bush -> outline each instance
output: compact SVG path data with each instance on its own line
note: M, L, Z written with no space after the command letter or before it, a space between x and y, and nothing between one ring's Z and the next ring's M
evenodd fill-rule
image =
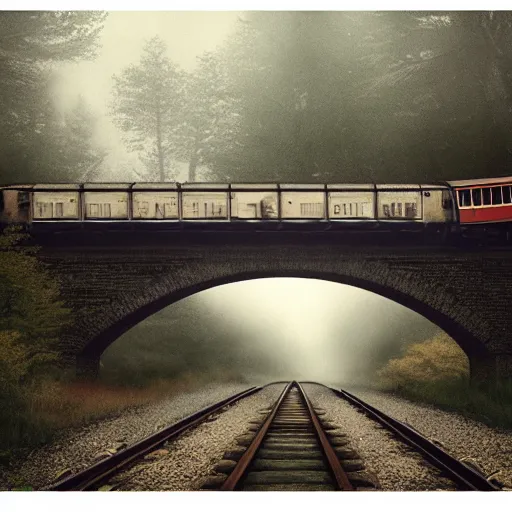
M377 374L382 385L387 388L398 389L409 386L413 383L421 382L429 383L454 379L463 381L469 379L469 362L467 357L457 344L444 332L422 343L416 343L407 347L404 354L399 358L391 359Z
M459 412L465 415L493 426L508 428L512 428L512 382L507 381L477 386L471 384L469 378L469 363L467 357L457 344L446 333L442 333L432 339L408 346L402 357L390 360L378 373L380 387L398 394L412 400L432 404L445 409Z
M0 236L0 404L1 408L0 429L0 452L4 455L11 450L47 439L47 429L44 424L33 420L30 413L31 394L36 383L52 364L58 362L59 358L58 346L61 329L67 326L70 319L70 311L64 307L59 298L59 287L35 256L36 249L24 243L28 237L24 235L19 227L9 227Z

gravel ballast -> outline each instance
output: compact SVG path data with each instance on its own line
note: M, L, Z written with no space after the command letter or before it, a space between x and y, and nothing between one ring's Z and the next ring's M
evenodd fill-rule
M330 421L346 431L354 447L359 453L367 469L376 475L382 491L419 491L456 490L455 484L449 480L441 476L438 470L429 464L420 456L412 452L402 443L394 439L390 434L374 421L359 413L356 408L338 397L329 389L323 386L312 384L304 384L304 388L313 405L326 410Z
M65 469L70 469L74 474L97 461L96 456L122 443L131 444L201 409L250 387L249 384L232 383L230 384L213 384L202 389L183 393L152 404L132 408L115 417L92 423L83 427L66 430L52 443L35 450L25 459L13 464L9 470L0 471L0 490L7 490L13 487L31 486L35 491L53 483L58 473Z
M149 457L144 461L112 478L109 485L116 484L116 489L124 491L176 491L199 490L203 482L213 470L215 465L222 459L224 452L237 447L236 438L247 432L251 420L258 416L258 411L272 406L278 398L285 384L274 384L266 387L261 391L239 402L217 415L213 421L205 422L171 442L167 443L163 450L154 454L155 458Z
M469 458L469 462L476 462L486 476L493 474L495 478L504 484L507 489L512 488L512 431L489 427L484 424L453 412L444 411L430 405L420 404L384 392L354 389L349 391L363 400L393 417L411 425L425 436L431 440L439 441L442 448L453 456L460 459Z

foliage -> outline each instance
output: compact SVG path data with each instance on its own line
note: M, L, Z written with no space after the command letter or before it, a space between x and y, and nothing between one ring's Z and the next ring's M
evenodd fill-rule
M456 411L492 426L512 428L512 382L500 381L493 385L486 383L477 386L469 380L469 367L467 357L454 341L443 332L426 342L410 345L405 351L402 357L390 360L378 373L380 388L391 391L411 400L431 404L449 410Z
M490 176L509 173L512 153L510 115L511 74L508 47L512 37L512 16L506 12L406 12L250 12L239 21L237 33L215 56L222 65L224 78L239 117L229 145L213 155L209 163L213 179L237 181L331 181L426 182L438 180Z
M167 49L166 44L158 37L153 37L144 47L139 65L131 65L124 69L119 76L114 75L114 100L112 106L112 112L116 123L124 133L129 149L140 153L148 171L143 178L147 181L165 181L174 177L170 171L170 158L173 154L172 131L179 122L179 112L183 102L183 73L170 60L166 55Z
M73 147L78 141L69 136L69 120L60 116L51 98L53 83L52 69L56 62L91 58L95 55L97 38L106 14L99 12L58 12L12 11L1 13L0 20L0 170L4 181L18 182L23 181L47 181L50 176L56 181L78 179L73 171L83 163L80 159L82 155ZM91 145L90 139L81 139L81 146Z
M180 123L174 131L174 153L177 158L189 162L189 182L196 182L196 170L199 165L206 165L212 168L221 157L232 149L235 135L240 129L238 121L239 117L239 103L233 93L232 86L226 72L226 55L220 52L207 52L198 58L198 66L194 73L186 74L185 79L185 96Z
M457 344L444 332L424 342L412 344L407 347L402 357L392 359L377 373L382 383L395 389L406 387L412 382L428 382L469 377L469 363L467 357Z
M59 290L57 285L35 257L33 248L23 245L27 238L18 226L6 229L0 236L0 409L2 413L0 420L0 451L10 446L24 443L27 437L33 437L35 431L44 431L44 427L32 424L29 419L28 403L30 398L30 391L43 373L47 373L48 367L58 361L59 353L59 332L70 320L70 313L59 300Z
M26 369L17 377L24 377L34 371L37 367L55 359L61 329L70 321L69 312L59 299L59 287L34 256L31 249L18 245L24 240L19 228L13 227L8 229L0 244L0 332L5 343L2 349L2 362L8 366L10 372L22 367ZM6 347L14 348L11 353ZM25 360L23 365L19 359Z

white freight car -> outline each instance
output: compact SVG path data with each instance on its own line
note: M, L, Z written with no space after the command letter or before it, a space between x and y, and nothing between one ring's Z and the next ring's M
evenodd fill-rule
M420 185L401 185L385 184L383 185L376 185L377 190L378 202L377 214L379 220L398 220L403 219L413 221L422 220L422 198Z
M374 219L375 215L375 189L374 185L338 184L333 185L327 185L328 203L328 211L329 219L332 220L370 219Z
M144 220L179 219L179 205L178 186L174 183L135 183L132 188L132 217L136 220Z
M32 216L33 220L50 220L54 219L71 220L78 220L80 217L80 201L79 190L80 186L75 184L38 184L33 187L32 210Z
M127 220L129 217L129 197L128 190L131 184L125 183L104 184L100 183L84 184L83 202L84 206L84 219L91 220L101 220L105 219L114 220Z
M210 184L186 183L181 186L182 208L182 212L181 219L186 220L228 220L228 193L229 185L219 184Z
M243 184L239 185L235 184L231 186L231 219L240 220L255 220L278 219L278 186L270 184Z
M289 185L280 185L281 195L281 218L284 220L303 220L315 219L317 220L326 218L326 204L325 185L309 184L299 184Z

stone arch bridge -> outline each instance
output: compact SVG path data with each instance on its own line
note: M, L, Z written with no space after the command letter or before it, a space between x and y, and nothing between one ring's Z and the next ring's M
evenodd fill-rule
M262 277L303 277L329 280L362 288L389 298L421 314L451 335L468 355L472 378L479 381L512 376L512 253L504 249L464 249L453 247L407 246L390 243L369 244L349 243L343 237L333 238L325 234L269 233L148 233L121 232L63 233L35 235L35 242L42 247L38 257L47 264L61 284L64 301L74 312L75 323L61 340L66 352L81 372L96 373L102 352L119 336L142 320L166 306L196 292L221 284Z

